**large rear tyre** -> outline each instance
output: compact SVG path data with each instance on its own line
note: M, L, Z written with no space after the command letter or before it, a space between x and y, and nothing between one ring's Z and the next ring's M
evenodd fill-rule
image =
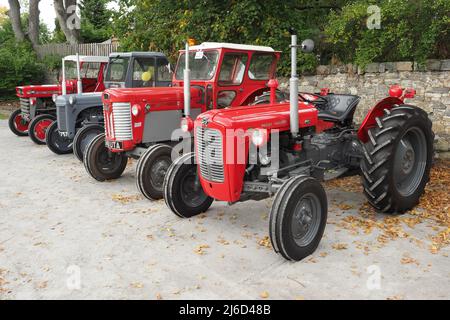
M125 169L127 164L128 158L125 154L111 152L105 145L105 134L100 134L92 140L90 144L88 145L84 154L84 166L91 177L100 182L117 179L121 176Z
M372 206L379 211L386 213L403 213L417 205L428 181L434 152L433 148L434 136L432 129L432 124L426 113L417 107L406 105L399 105L390 110L386 109L383 116L376 118L377 125L368 131L369 141L363 146L364 158L361 162L362 180L365 195Z
M68 154L72 153L72 140L62 135L58 128L57 120L55 121L47 128L46 135L46 143L48 148L55 154L60 155Z
M194 161L195 156L194 153L188 153L175 160L169 168L166 174L163 187L165 201L168 207L178 216L182 218L189 218L200 214L207 211L213 202L213 198L206 195L202 188L197 172L197 167Z
M48 128L56 119L53 115L45 114L44 115L40 115L36 117L30 122L29 129L29 135L31 140L35 143L39 145L45 145L46 143L46 132Z
M316 249L323 235L327 219L327 197L324 189L318 181L311 177L299 176L290 179L283 184L275 196L269 219L270 224L269 229L271 242L274 250L288 260L299 261L313 253Z
M84 154L87 147L94 138L100 134L104 132L104 127L99 124L91 124L83 127L78 130L74 138L73 145L73 150L74 154L79 161L83 162Z
M18 109L11 114L9 118L8 123L10 129L15 135L20 136L28 136L29 121L25 120L20 109Z
M171 156L172 148L167 145L159 144L150 147L139 159L136 169L136 183L138 188L145 197L150 200L158 200L163 198L163 185L165 176L172 162Z

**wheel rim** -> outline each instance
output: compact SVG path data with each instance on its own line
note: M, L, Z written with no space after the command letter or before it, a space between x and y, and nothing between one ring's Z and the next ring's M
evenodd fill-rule
M90 143L97 135L103 132L99 130L90 130L84 134L79 144L81 154L85 154L84 153L87 147Z
M45 119L38 121L34 128L34 134L37 139L43 142L45 142L45 140L46 132L48 128L53 121L52 119Z
M29 125L28 121L25 120L23 116L20 113L16 115L16 116L14 119L14 125L17 130L21 132L27 132L28 130L28 125Z
M181 191L181 196L184 203L188 206L192 208L198 207L202 205L208 198L206 194L204 193L197 175L196 167L192 165L183 177L182 177L180 185Z
M312 242L318 231L320 225L321 215L321 206L319 198L316 195L309 193L301 197L298 202L295 208L292 216L291 225L291 230L293 238L295 242L298 246L302 247L306 246Z
M412 195L418 188L425 172L427 160L427 149L426 138L422 130L417 127L412 127L405 132L399 142L395 153L394 166L394 182L398 192L405 197Z
M163 185L165 176L167 171L171 164L170 158L167 157L163 157L156 160L151 167L150 172L150 182L153 188L158 190L162 190Z
M115 173L116 171L120 169L122 162L123 154L119 153L110 152L108 148L104 144L104 140L102 140L101 145L97 153L96 158L96 162L98 165L98 169L105 174Z
M56 128L50 133L51 135L51 141L54 146L59 150L65 152L70 150L71 148L70 146L72 142L69 138L62 136L61 133L58 128L54 127Z

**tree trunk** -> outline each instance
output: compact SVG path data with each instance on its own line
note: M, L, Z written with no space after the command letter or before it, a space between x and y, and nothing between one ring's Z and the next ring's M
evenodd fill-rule
M13 31L16 39L16 41L20 42L25 40L25 34L22 29L21 23L20 12L20 4L18 0L8 0L10 8L8 14L10 18L12 26Z
M29 27L28 36L34 48L35 47L39 44L39 14L40 16L39 8L39 4L40 0L30 0L29 7Z
M79 19L76 15L75 11L77 2L77 0L54 0L54 5L57 18L59 22L61 28L67 40L71 44L78 44L80 41L80 34L79 30L80 28L79 23Z

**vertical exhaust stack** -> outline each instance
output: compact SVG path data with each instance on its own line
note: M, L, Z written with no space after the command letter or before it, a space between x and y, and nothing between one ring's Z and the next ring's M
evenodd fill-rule
M191 113L190 110L191 95L190 88L190 79L189 58L189 44L190 43L186 42L185 55L185 59L184 80L184 117L189 118Z
M66 95L67 93L66 83L65 66L65 58L63 58L62 61L62 95Z
M76 54L77 72L77 92L78 94L82 94L82 85L80 71L80 65L81 67L79 53Z
M292 136L296 137L299 131L299 120L298 113L299 105L298 107L299 102L298 97L298 85L299 81L297 73L297 36L294 30L290 29L291 37L291 67L290 90L290 125Z

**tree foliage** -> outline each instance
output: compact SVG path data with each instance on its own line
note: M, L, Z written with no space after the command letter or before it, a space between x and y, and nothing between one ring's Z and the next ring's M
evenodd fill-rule
M109 39L112 34L112 29L110 24L110 20L112 15L111 11L107 8L107 4L110 0L80 0L79 4L81 16L81 35L83 42L88 43L102 42Z
M378 1L358 0L346 5L341 11L331 13L325 31L326 39L334 55L343 62L354 62L363 66L371 62L414 60L421 63L428 58L448 58L450 53L450 0L436 0L432 1L424 0L382 0ZM368 6L375 3L381 8L381 22L380 29L369 29L366 24L369 15L367 11Z

